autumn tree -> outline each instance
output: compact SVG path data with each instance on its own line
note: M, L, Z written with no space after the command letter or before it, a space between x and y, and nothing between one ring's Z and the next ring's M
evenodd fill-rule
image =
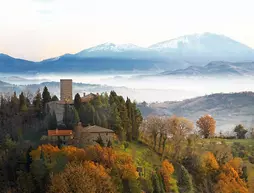
M181 152L183 152L183 148L184 148L182 144L185 139L186 141L187 136L190 134L194 127L193 123L187 119L183 117L181 117L173 116L166 120L166 121L165 125L167 133L166 135L168 136L169 135L170 136L170 140L169 142L172 147L172 149L174 149L175 150L171 152L173 161L174 160L178 160ZM166 144L163 144L163 149L165 148L164 145Z
M234 128L234 132L236 133L238 139L245 139L245 135L248 131L247 128L246 130L242 124L240 124L238 125Z
M157 140L158 135L161 129L163 129L165 125L165 119L161 117L157 116L149 116L143 123L143 128L145 128L146 132L150 133L151 137L152 135L153 141L153 146L154 150L156 150Z
M170 183L172 180L172 176L170 175L172 175L174 171L174 167L173 166L168 160L164 160L162 163L162 165L160 171L161 175L163 179L165 190L167 192L171 192L173 189L173 187L171 183Z
M205 115L201 117L197 120L196 124L198 128L199 127L200 131L199 129L200 134L206 138L210 137L214 135L216 126L216 122L211 115Z
M93 192L100 193L113 193L115 192L113 183L112 182L111 178L104 167L101 165L90 161L86 161L86 162L79 164L68 164L64 171L58 174L52 176L51 181L51 185L49 188L49 192L52 193L56 193L60 192L65 193L73 192L78 193L89 193Z
M247 186L247 185L240 177L237 171L238 169L239 164L238 161L240 160L234 160L236 161L231 161L223 165L222 166L220 171L222 172L217 176L217 182L214 186L214 192L223 193L233 193L237 192L242 193L247 193L249 192Z

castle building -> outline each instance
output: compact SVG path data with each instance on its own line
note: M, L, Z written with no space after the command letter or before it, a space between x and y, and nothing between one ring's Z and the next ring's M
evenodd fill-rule
M72 79L61 79L60 82L60 100L63 101L71 101L73 100L72 93Z

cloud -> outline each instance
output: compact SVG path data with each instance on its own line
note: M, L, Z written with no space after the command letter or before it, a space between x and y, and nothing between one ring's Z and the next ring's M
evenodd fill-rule
M41 14L45 15L53 13L52 12L52 11L48 9L40 9L36 11L40 14Z
M49 3L55 1L53 0L32 0L34 1L44 3Z

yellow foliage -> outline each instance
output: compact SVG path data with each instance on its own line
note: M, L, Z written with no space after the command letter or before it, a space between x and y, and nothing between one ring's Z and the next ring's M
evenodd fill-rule
M209 152L205 152L201 157L201 165L202 169L206 172L205 173L213 172L211 171L217 170L219 169L219 165L213 153Z

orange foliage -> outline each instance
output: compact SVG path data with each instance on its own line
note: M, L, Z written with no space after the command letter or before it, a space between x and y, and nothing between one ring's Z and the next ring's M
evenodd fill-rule
M57 147L53 146L49 144L45 144L40 146L35 150L32 150L30 153L31 156L33 160L38 160L43 154L43 157L46 161L51 162L54 156L55 158L56 154L60 152L60 149Z
M211 172L215 170L219 169L219 165L213 153L209 152L205 152L201 157L201 166L204 172L207 173Z
M167 192L171 191L170 190L170 178L174 171L174 167L173 166L168 160L164 160L162 163L162 165L160 171L161 175L162 175L165 186L166 193Z
M114 193L115 191L111 178L103 166L90 161L86 161L82 164L68 164L64 171L60 173L53 176L52 175L51 181L51 185L49 189L49 192L53 193L57 192L66 193L72 192L79 193Z
M106 147L102 147L98 145L94 145L96 146L91 146L87 148L86 149L87 159L90 160L97 162L101 164L105 167L108 168L112 168L114 165L119 172L119 173L123 180L124 179L128 179L137 178L138 176L138 172L136 171L136 167L134 164L132 157L126 154L122 153L117 153L111 148Z
M216 122L213 118L212 116L208 115L204 115L204 116L199 118L196 123L197 127L201 128L200 129L199 132L206 138L207 138L214 135L216 126Z
M217 178L217 184L215 184L214 189L215 192L222 193L236 193L234 192L243 193L248 193L248 191L246 183L239 177L238 172L231 166L232 162L229 162L222 166L221 169L222 173L219 174Z
M68 161L72 162L70 161L85 161L86 157L86 153L85 153L84 149L77 148L73 146L66 146L62 148L61 151L67 156L68 160Z
M243 162L241 158L235 157L237 158L234 158L227 163L230 165L233 169L234 167L234 169L240 176L242 173L242 168Z
M115 165L116 167L119 171L120 175L122 178L123 179L137 179L138 177L138 173L136 169L136 166L134 165L132 157L126 154L122 153L123 154L117 154Z
M39 159L43 151L44 160L49 168L53 168L57 164L56 159L59 154L66 156L69 162L75 161L78 162L91 161L95 163L99 163L101 167L110 171L114 167L117 171L123 180L124 179L129 180L138 178L138 173L134 164L132 157L126 154L122 153L121 154L116 152L111 148L106 147L102 147L98 145L87 147L86 149L82 149L71 146L67 146L60 149L51 145L43 145L34 150L30 153L33 159L34 160ZM90 162L88 163L90 164L89 168L94 168Z

